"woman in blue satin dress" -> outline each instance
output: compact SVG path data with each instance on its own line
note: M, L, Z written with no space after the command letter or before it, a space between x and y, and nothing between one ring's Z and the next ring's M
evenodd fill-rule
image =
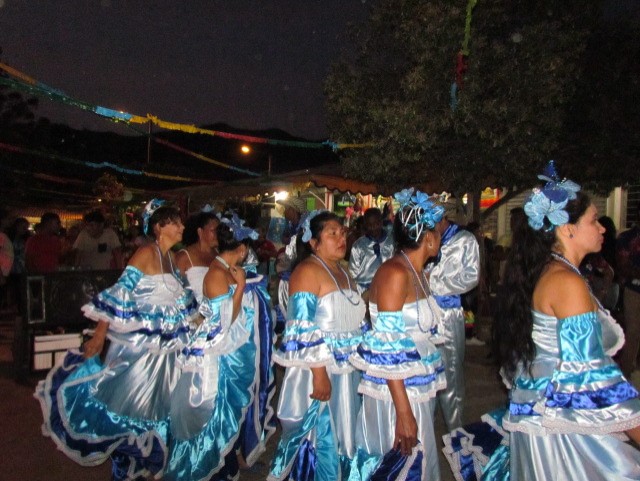
M278 404L278 417L283 429L268 479L273 481L287 479L325 481L347 479L352 458L355 454L355 421L360 405L360 397L357 391L360 375L349 363L348 359L359 344L366 310L355 284L341 264L346 251L346 233L338 217L334 213L314 211L308 215L297 241L298 261L290 279L287 322L281 346L274 355L274 362L286 367Z
M423 268L427 260L439 252L440 236L435 227L445 213L443 207L432 203L425 194L408 188L394 196L401 204L394 221L396 254L379 268L374 277L370 290L370 309L372 328L365 335L357 354L352 355L351 362L364 372L358 390L364 395L362 407L359 414L356 438L358 453L349 479L355 481L374 479L421 479L437 481L440 477L433 419L434 402L437 391L447 386L441 354L431 340L442 312L431 295Z
M485 419L490 427L484 430L481 425L452 432L445 449L458 479L511 480L565 480L584 479L603 481L640 479L640 451L625 441L628 437L637 443L640 439L640 402L636 389L629 384L612 358L625 341L622 330L594 296L578 268L585 255L601 250L605 230L598 221L597 209L576 183L559 179L552 161L541 178L547 182L543 187L534 189L523 205L529 221L516 230L505 273L505 292L500 300L494 322L494 353L499 363L504 381L510 389L510 400L506 413L495 412Z
M258 236L255 231L243 226L243 222L234 214L231 219L223 217L217 229L218 251L203 280L200 312L204 318L192 337L192 341L181 360L183 372L172 399L170 457L163 479L185 481L229 479L238 479L238 455L248 444L252 447L250 463L264 450L263 442L267 436L263 431L262 419L249 409L255 406L256 385L260 380L261 359L260 326L265 323L271 331L271 310L268 296L260 279L246 274L242 266L249 251L249 242Z
M178 354L188 345L191 322L197 316L197 306L191 291L185 288L175 268L171 247L181 240L183 229L178 210L155 198L146 206L143 214L145 234L152 234L156 241L138 249L117 283L99 294L82 308L86 316L98 323L92 338L83 345L84 353L70 351L37 387L35 397L40 401L44 417L43 432L52 438L63 452L79 464L93 466L112 458L112 480L142 480L152 476L161 477L167 460L170 425L169 418L171 395L179 379ZM99 356L108 338L109 343L103 362Z

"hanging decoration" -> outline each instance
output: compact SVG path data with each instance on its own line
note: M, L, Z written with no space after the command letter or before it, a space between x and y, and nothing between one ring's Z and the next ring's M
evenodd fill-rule
M35 95L47 96L52 100L76 107L96 114L116 122L121 122L137 124L147 124L151 123L163 129L179 131L192 134L202 134L253 143L305 148L314 148L318 149L328 147L335 151L350 148L362 148L371 146L373 144L342 144L330 141L320 142L313 142L291 141L250 136L199 128L194 125L181 124L164 121L153 115L141 116L100 106L96 106L73 98L59 90L48 86L5 64L0 61L0 70L6 72L11 78L0 75L0 84L7 85L16 90L25 91Z
M33 155L41 157L73 164L80 165L97 169L108 168L124 174L133 175L139 175L167 180L186 182L201 184L210 184L213 182L178 176L174 176L155 173L144 171L123 168L117 165L107 162L96 163L94 162L86 162L60 155L8 144L0 142L0 150L18 153Z
M467 71L468 67L469 46L471 35L471 30L472 12L478 0L468 0L465 23L465 31L462 46L456 57L455 79L451 86L450 93L450 106L453 111L456 111L458 100L458 93L463 87L464 77Z

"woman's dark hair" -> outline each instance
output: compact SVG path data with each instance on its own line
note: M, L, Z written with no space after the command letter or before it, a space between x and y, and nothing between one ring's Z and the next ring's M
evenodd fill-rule
M604 240L602 245L601 254L602 256L612 268L615 272L617 269L616 254L615 256L617 232L614 221L609 216L601 216L598 221L606 230L604 234Z
M319 240L322 232L327 222L331 221L335 221L342 224L342 219L332 212L326 211L327 212L322 212L313 217L310 222L311 238L314 239ZM296 259L292 266L292 270L301 262L310 256L312 253L311 247L308 242L303 242L302 238L303 234L302 228L297 231L296 244Z
M183 245L188 246L197 243L199 239L197 230L204 227L210 223L208 222L214 221L219 222L219 220L213 212L200 212L189 216L185 223L185 228L183 234Z
M423 236L429 229L424 228L419 238L413 239L410 232L411 229L406 224L417 224L420 220L416 218L418 214L416 209L415 211L409 214L410 216L404 224L402 221L402 216L400 210L395 215L393 227L395 252L406 249L409 250L413 250L417 249ZM409 206L404 209L410 210Z
M231 229L228 225L222 222L216 227L216 232L218 240L218 252L221 253L234 250L241 245L245 245L249 246L252 240L248 237L240 241L236 240L233 233Z
M494 318L492 333L493 354L505 377L511 381L515 375L517 367L521 361L526 369L535 357L535 345L532 337L533 321L531 309L533 291L541 275L551 260L552 247L556 242L555 230L545 217L545 224L541 230L533 230L527 222L522 222L513 233L512 246L508 255L502 287L497 296L497 307ZM579 192L576 199L569 202L565 209L569 215L569 223L575 224L591 204L591 200L586 194Z
M173 206L161 206L152 214L149 220L148 227L147 235L151 236L155 236L154 227L157 223L161 228L168 224L177 222L181 220L180 213L178 208Z

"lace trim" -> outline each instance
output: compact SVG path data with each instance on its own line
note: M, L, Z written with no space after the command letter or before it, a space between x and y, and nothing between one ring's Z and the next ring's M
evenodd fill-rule
M428 391L417 394L415 391L407 389L407 395L411 401L422 403L423 402L427 402L436 397L438 391L446 388L446 383L445 379L440 381L434 381L433 385L429 387ZM375 399L383 401L393 402L393 400L387 386L384 386L383 389L378 389L361 383L358 387L358 393L363 394Z
M352 354L349 359L349 362L359 370L362 371L371 376L393 380L404 379L416 376L427 376L436 373L437 369L433 365L429 365L421 364L418 361L410 363L414 365L406 368L407 364L391 366L393 367L406 366L402 370L390 371L377 369L372 365L363 360L356 354Z

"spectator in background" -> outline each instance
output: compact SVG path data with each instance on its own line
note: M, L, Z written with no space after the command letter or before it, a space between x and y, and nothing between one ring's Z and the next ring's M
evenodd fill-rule
M357 240L365 234L364 229L364 220L362 216L356 219L350 226L348 230L347 237L347 249L345 258L350 260L351 256L351 251L353 246Z
M47 212L42 215L36 234L28 239L25 246L25 262L27 272L44 274L57 271L64 252L63 244L59 234L61 227L61 220L57 213Z
M636 207L636 221L632 228L619 235L616 245L616 258L618 273L621 283L624 287L623 296L623 306L626 342L620 354L619 363L624 375L629 377L636 367L636 362L640 345L640 202Z
M84 227L73 244L73 250L75 258L75 266L79 268L93 270L123 269L123 262L121 244L118 235L110 228L105 228L105 219L102 213L96 210L89 213L84 216Z
M266 231L264 227L260 227L257 229L258 237L254 244L254 248L260 264L260 268L264 273L268 273L270 260L276 258L278 252L276 247L266 236Z
M20 298L20 277L26 273L25 256L25 248L27 240L30 236L29 227L29 222L25 217L21 217L14 220L9 230L8 234L13 246L14 260L10 276L10 283L12 287L13 302L18 305Z
M0 286L6 285L10 272L11 272L14 259L14 255L13 246L11 240L4 231L5 221L7 217L7 213L4 211L0 211Z
M349 259L349 272L363 294L363 298L368 301L368 294L364 294L369 288L377 269L387 260L394 256L394 243L393 236L387 233L383 228L381 211L376 208L368 208L362 217L364 220L364 235L355 241L352 247Z
M588 254L584 259L580 266L580 270L587 280L594 294L606 309L613 311L618 303L619 295L619 285L616 278L615 265L616 228L612 218L605 216L599 218L600 224L605 227L604 240L601 251L597 253Z
M504 274L504 269L506 264L506 260L512 244L513 233L526 221L526 215L522 207L515 207L510 210L510 230L498 239L494 248L492 257L493 265L497 275L496 282L501 285Z

